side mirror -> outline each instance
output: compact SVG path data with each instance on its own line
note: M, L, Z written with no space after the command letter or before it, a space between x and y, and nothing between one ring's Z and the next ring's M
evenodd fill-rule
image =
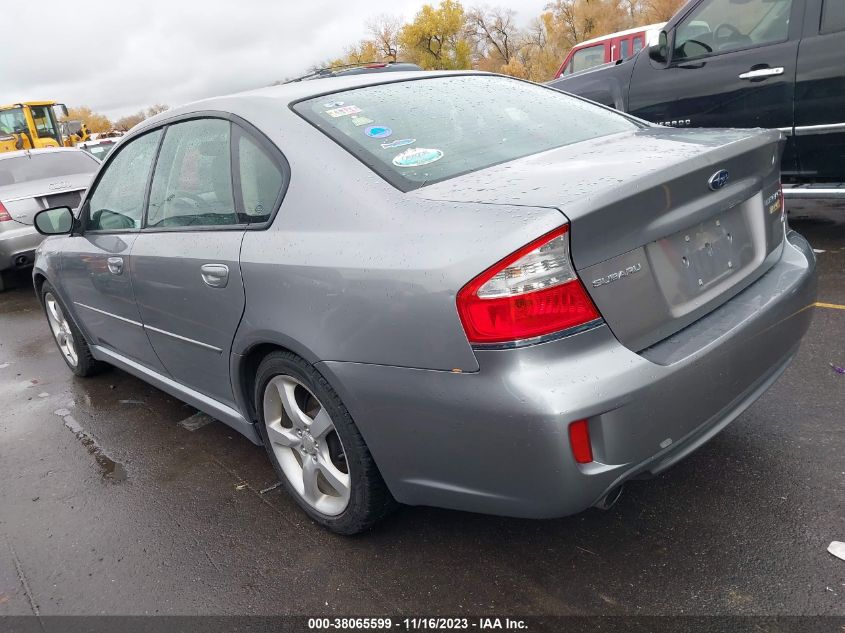
M669 40L668 31L660 31L658 43L649 47L649 56L652 61L659 65L664 66L668 64L669 58Z
M62 116L66 118L69 116L68 109L66 105L64 104L57 104L57 106Z
M70 233L73 227L74 221L74 217L70 208L66 207L56 207L38 212L34 217L33 222L35 227L38 232L44 235L58 235Z

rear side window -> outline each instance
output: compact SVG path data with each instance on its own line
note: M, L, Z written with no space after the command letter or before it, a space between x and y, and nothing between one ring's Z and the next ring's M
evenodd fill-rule
M639 129L640 125L624 116L549 88L505 77L476 75L465 75L412 80L376 85L322 96L297 103L294 109L397 188L407 191L522 157L593 138Z
M245 220L250 223L259 223L267 221L273 211L284 182L284 176L281 170L255 141L241 132L237 137L237 147L239 166L239 175Z
M0 186L69 175L92 173L96 171L99 163L81 151L61 152L32 152L27 155L10 158L0 159Z
M168 126L156 164L151 190L146 228L189 227L231 225L239 223L234 202L230 149L231 126L228 121L217 119L196 119Z
M821 27L821 33L827 33L845 30L845 2L842 0L824 0Z
M122 147L118 154L107 165L88 200L88 220L86 226L87 230L102 230L106 231L136 229L140 226L143 213L143 205L149 174L161 134L161 130L156 130L131 141Z

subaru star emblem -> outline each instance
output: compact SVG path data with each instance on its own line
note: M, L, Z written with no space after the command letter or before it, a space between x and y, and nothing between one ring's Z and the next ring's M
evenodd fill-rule
M709 188L714 191L718 190L724 187L727 183L729 179L729 172L726 170L720 170L711 176L708 182Z

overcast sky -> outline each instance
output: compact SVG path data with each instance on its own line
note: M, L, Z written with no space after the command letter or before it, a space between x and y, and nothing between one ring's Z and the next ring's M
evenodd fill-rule
M300 74L312 63L340 56L346 46L366 36L366 19L387 12L410 20L425 0L227 0L85 0L69 3L65 0L43 0L39 2L13 2L0 45L0 104L31 100L55 100L71 106L86 105L115 119L157 102L174 106L201 98L269 85L273 81ZM526 24L541 12L547 0L483 0L479 3L513 7L521 24ZM466 1L465 9L477 4Z

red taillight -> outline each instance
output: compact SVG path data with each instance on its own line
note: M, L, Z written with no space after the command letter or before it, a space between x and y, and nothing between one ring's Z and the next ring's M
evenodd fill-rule
M589 432L589 425L587 420L579 420L569 424L569 437L570 443L574 457L577 463L584 464L592 462L593 458Z
M8 221L12 221L13 219L8 212L4 205L0 201L0 222Z
M539 337L576 327L598 319L600 315L574 271L569 257L568 226L564 226L532 242L487 270L464 286L457 295L457 310L470 343L486 344L511 342Z

